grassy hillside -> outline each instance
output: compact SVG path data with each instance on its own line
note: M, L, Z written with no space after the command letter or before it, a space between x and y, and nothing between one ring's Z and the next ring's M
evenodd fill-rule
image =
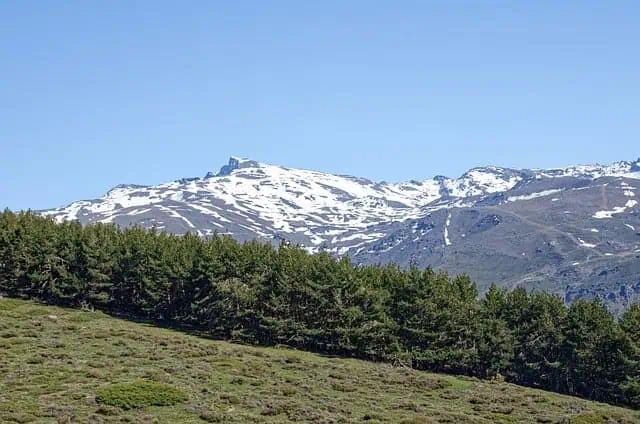
M205 339L178 332L112 318L105 314L44 306L24 301L0 299L0 422L41 422L45 423L102 422L164 423L171 422L251 422L276 423L299 422L334 423L382 422L395 423L502 423L528 422L541 423L640 423L640 413L574 398L502 383L489 383L428 373L356 360L340 359L284 349L250 347Z

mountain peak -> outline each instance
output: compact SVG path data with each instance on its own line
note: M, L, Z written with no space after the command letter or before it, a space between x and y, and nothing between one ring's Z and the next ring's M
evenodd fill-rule
M231 175L232 172L238 169L259 167L260 165L258 162L247 158L243 158L234 156L231 156L229 159L227 164L222 166L217 174L215 174L212 172L208 172L205 177L206 178L219 177Z

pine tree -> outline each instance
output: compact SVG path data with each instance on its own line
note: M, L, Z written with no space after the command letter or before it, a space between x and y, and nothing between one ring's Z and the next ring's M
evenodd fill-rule
M624 398L624 402L636 408L640 408L640 304L633 304L622 316L620 322L620 328L628 342L628 349L625 353L625 366L624 377L620 383L620 390L623 394Z
M569 309L562 352L568 393L576 394L597 400L612 399L617 391L621 376L624 371L623 359L620 354L621 344L620 331L615 322L614 318L601 301L587 302L579 299Z

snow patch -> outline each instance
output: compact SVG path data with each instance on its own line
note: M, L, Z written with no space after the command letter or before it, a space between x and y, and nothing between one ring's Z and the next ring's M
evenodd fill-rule
M449 213L448 217L447 217L445 225L444 234L445 246L449 246L452 245L452 244L449 238L448 228L450 224L452 215Z
M547 190L535 193L533 193L526 195L514 196L510 196L508 199L509 202L512 202L522 200L531 200L537 198L548 196L553 194L558 193L563 191L563 189L550 189L552 190Z
M504 175L504 169L495 167L488 167L484 168L479 168L466 172L461 178L454 180L447 179L442 183L453 197L468 197L488 193L492 193L508 191L523 179L518 176L510 176L508 177Z
M617 207L612 210L608 211L597 211L593 216L593 218L600 219L605 219L612 218L613 215L622 213L627 209L624 207Z
M193 208L206 215L208 215L212 216L218 220L222 222L231 223L232 221L220 215L220 214L213 210L200 204L194 203L188 205Z
M127 213L127 215L132 216L143 214L152 210L151 208L147 208L145 209L134 209L134 210Z
M626 177L624 178L635 179L640 179L640 172L635 172L631 173L628 173L622 176Z
M196 228L190 220L189 220L173 209L163 206L159 206L160 209L164 211L169 215L176 218L180 219L186 223L190 228Z
M583 246L589 248L595 248L596 246L596 244L594 244L588 243L583 240L579 238L578 239L582 247Z
M619 214L625 212L626 209L635 207L639 202L635 200L628 200L625 205L626 206L616 207L612 210L606 211L599 211L594 214L593 218L599 219L603 219L612 218L613 215Z
M358 239L362 239L369 240L373 238L375 238L368 234L366 234L357 233L349 236L344 237L340 238L333 238L332 243L349 241Z

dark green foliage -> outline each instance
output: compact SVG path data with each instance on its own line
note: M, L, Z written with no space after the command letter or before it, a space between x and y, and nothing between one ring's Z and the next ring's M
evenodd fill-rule
M283 344L312 351L393 362L421 369L488 378L503 376L511 382L640 408L640 306L631 307L618 323L601 303L580 301L567 308L559 297L545 293L530 293L523 289L507 292L493 286L481 301L476 286L467 276L452 276L429 269L402 269L395 265L361 267L325 253L311 255L297 247L250 242L241 244L228 237L214 236L206 239L190 234L181 237L137 228L120 229L111 225L97 224L84 227L75 222L59 224L28 212L16 214L6 211L0 215L0 292L11 296L36 298L56 305L88 307L166 323L205 329L213 337L239 340L246 343L270 345Z
M96 397L96 402L100 404L116 407L126 410L148 407L149 406L169 406L184 402L188 399L183 392L171 386L163 384L138 380L133 382L127 383L115 384L98 390Z
M568 390L566 370L562 365L561 348L565 338L565 328L567 317L567 309L563 303L558 297L545 293L528 293L521 288L504 295L505 301L498 316L504 320L514 336L514 357L508 371L508 379L521 384L536 387L541 387L561 392L575 393Z
M620 320L620 327L628 345L626 346L628 350L624 356L626 369L626 380L622 385L625 400L632 405L640 405L640 304L635 304L627 310Z

